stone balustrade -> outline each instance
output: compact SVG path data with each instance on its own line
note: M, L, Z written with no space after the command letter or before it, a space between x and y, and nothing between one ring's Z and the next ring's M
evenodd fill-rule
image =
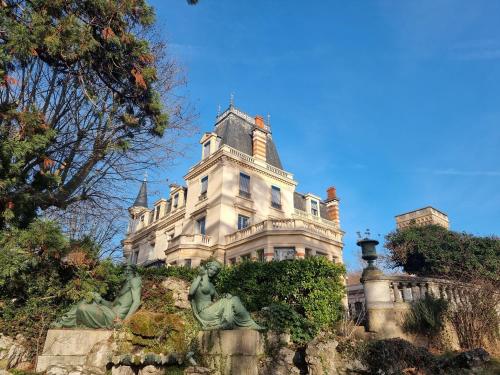
M226 236L226 244L230 244L237 241L242 240L261 232L270 231L287 231L302 230L319 235L341 241L340 234L330 226L326 226L322 224L303 219L296 219L271 219L260 222L230 234Z
M442 279L421 277L417 277L406 275L386 275L376 268L365 268L362 278L362 281L364 290L369 331L379 333L386 336L395 337L402 335L401 326L403 317L405 313L410 307L411 303L423 298L428 295L447 300L452 306L459 301L464 298L467 288L466 284L460 284Z
M211 237L207 235L199 234L192 235L181 235L174 238L170 240L168 244L168 248L170 248L181 245L199 245L210 246L212 241Z

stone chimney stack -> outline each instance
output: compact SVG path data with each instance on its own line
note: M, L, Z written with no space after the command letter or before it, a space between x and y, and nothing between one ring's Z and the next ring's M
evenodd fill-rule
M339 200L336 194L336 188L332 186L327 189L327 198L325 202L326 204L327 213L328 219L334 222L338 226L340 226L339 211Z
M253 131L253 157L262 161L266 161L266 151L267 135L267 131L262 116L255 116L255 127Z

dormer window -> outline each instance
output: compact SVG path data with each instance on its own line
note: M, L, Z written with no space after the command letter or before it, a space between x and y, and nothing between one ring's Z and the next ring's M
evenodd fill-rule
M203 146L203 158L207 158L210 154L210 151L211 141L207 141Z
M158 206L156 207L155 220L158 220L160 216L160 206Z
M174 209L178 207L179 195L178 193L174 195L173 203L173 207Z
M319 212L318 205L318 201L312 200L311 201L311 214L314 216L318 216Z

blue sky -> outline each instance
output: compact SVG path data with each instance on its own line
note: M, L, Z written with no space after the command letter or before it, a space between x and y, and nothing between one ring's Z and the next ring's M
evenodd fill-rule
M156 8L161 35L168 41L170 52L186 70L188 81L186 94L198 113L196 124L200 131L212 130L218 105L227 108L230 93L234 93L235 105L249 114L270 114L273 135L285 169L295 174L299 192L312 192L324 197L328 186L335 185L341 200L341 225L346 232L344 258L350 269L358 268L356 238L356 231L368 229L382 237L395 227L394 215L432 204L448 214L452 229L478 234L500 234L500 22L500 2L445 0L415 1L259 1L201 0L198 6L189 6L182 0L150 1ZM192 146L176 164L152 173L152 180L166 179L180 182L187 169L200 159L197 135L181 141ZM152 185L150 190L158 192L150 200L168 195L167 183Z

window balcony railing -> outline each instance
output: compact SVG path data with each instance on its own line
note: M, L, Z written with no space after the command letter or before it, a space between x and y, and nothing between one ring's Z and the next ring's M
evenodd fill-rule
M239 196L245 198L249 199L251 198L251 194L248 192L243 190L239 190Z
M295 231L293 230L301 231L305 231L335 240L340 242L342 239L342 234L335 228L334 228L310 221L301 219L268 219L242 229L225 236L226 244L230 244L237 241L245 239L262 232Z

